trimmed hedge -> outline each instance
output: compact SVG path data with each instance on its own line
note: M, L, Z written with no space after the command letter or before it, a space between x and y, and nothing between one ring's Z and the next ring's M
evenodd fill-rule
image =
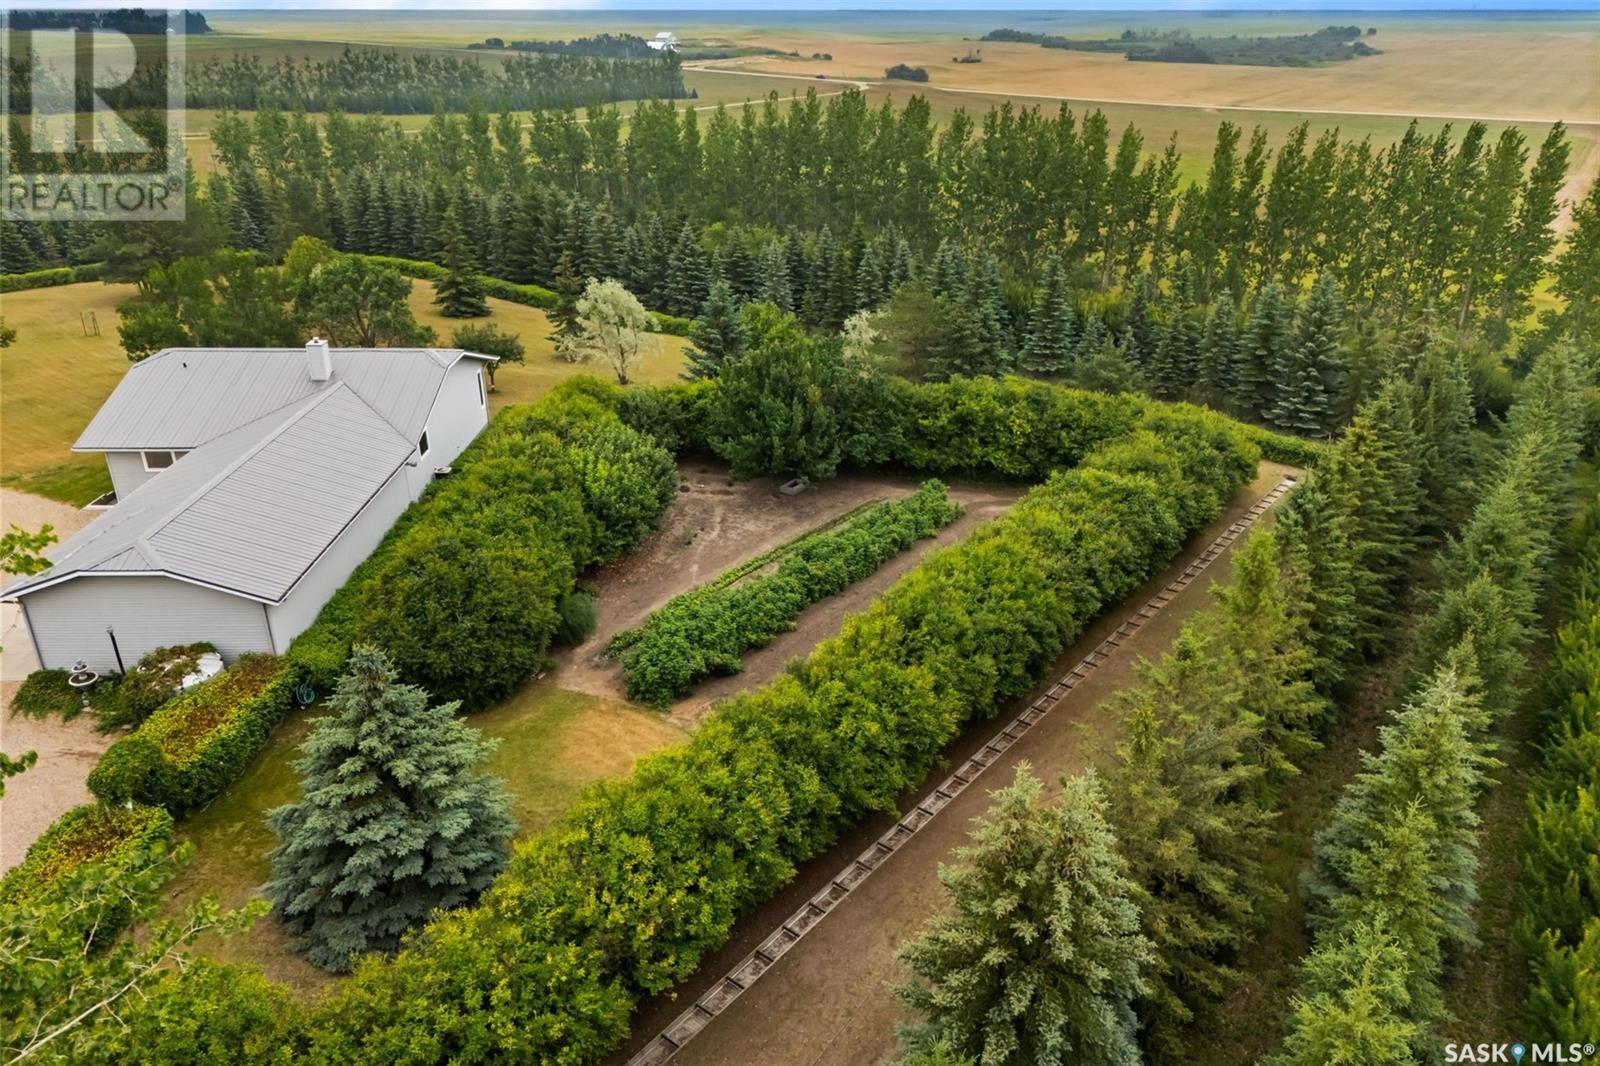
M1094 616L1147 579L1255 468L1259 453L1221 417L1174 407L1146 424L1145 447L1108 447L1076 470L1054 474L1007 513L955 546L935 552L804 660L768 685L722 703L686 745L641 761L630 777L594 785L555 828L521 845L506 872L479 905L439 916L391 962L369 959L312 1019L310 1057L320 1060L389 1062L594 1061L625 1038L629 1012L639 996L667 989L725 941L736 918L779 890L796 869L869 811L891 809L896 795L932 768L963 725L1024 694Z
M297 671L280 656L244 654L230 669L166 702L135 731L109 748L87 778L90 791L105 804L118 804L130 800L165 808L177 816L208 802L233 782L262 747L290 706L298 682Z
M22 273L0 274L0 294L17 292L40 288L51 287L99 279L105 272L104 264L92 263L71 267L57 267Z
M57 819L29 848L23 861L0 880L0 904L18 905L39 895L58 879L89 862L105 862L115 867L137 851L171 839L174 818L165 810L150 806L108 806L88 804L74 808Z
M329 690L342 670L352 641L368 638L386 649L407 681L424 686L439 700L457 699L470 711L504 697L539 667L560 623L556 604L571 592L581 570L627 553L654 526L676 492L676 469L668 452L616 418L617 387L588 376L567 381L535 404L504 409L454 464L457 473L429 487L288 650L289 657L318 689Z
M794 620L810 605L839 592L877 571L884 563L956 519L963 509L949 501L945 485L931 479L906 499L877 504L839 528L807 536L779 565L774 573L733 584L720 579L676 597L650 615L643 627L617 634L609 649L621 655L629 697L661 707L689 690L699 679L713 674L739 672L744 651L765 646L780 633L792 629Z

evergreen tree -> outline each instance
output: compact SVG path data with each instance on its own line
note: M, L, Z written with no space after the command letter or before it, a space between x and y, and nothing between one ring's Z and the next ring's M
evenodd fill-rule
M1361 864L1369 860L1371 850L1396 821L1397 813L1414 806L1427 821L1432 875L1426 878L1420 901L1432 909L1440 935L1467 946L1475 943L1470 911L1476 896L1476 803L1488 771L1498 764L1484 751L1483 731L1486 725L1470 654L1452 656L1379 732L1379 753L1363 755L1363 768L1341 796L1329 825L1316 835L1315 866L1304 882L1312 899L1323 905L1311 914L1314 926L1340 921L1339 902L1347 897L1368 898L1361 890ZM1383 886L1384 895L1394 894L1393 886Z
M704 253L699 246L696 230L686 221L680 232L679 239L669 260L665 290L665 306L669 313L680 316L695 315L706 301L710 284L709 267Z
M1294 998L1288 1033L1281 1051L1271 1059L1273 1066L1327 1066L1331 1064L1409 1066L1416 1061L1411 1050L1419 1027L1409 1020L1410 996L1405 977L1410 962L1404 948L1380 917L1321 940L1304 965L1300 993Z
M1052 374L1066 370L1071 363L1077 338L1076 318L1064 268L1058 258L1053 257L1045 272L1045 280L1038 290L1027 339L1020 355L1021 368L1031 373Z
M1272 815L1253 796L1264 770L1255 756L1261 733L1261 718L1241 703L1242 678L1233 659L1211 637L1213 618L1185 626L1171 655L1142 671L1142 685L1114 696L1111 705L1125 724L1124 738L1118 747L1119 766L1109 785L1109 816L1133 882L1143 931L1153 948L1153 961L1146 971L1147 991L1138 1004L1144 1043L1165 1060L1183 1056L1183 1029L1199 1007L1221 999L1239 976L1226 961L1249 938L1263 882L1259 859Z
M1237 368L1238 327L1235 317L1235 310L1231 294L1224 290L1213 304L1207 315L1199 345L1196 387L1197 400L1220 409L1238 390L1233 375Z
M1475 462L1472 434L1475 417L1472 386L1458 350L1452 345L1432 344L1425 351L1411 372L1412 387L1409 396L1418 443L1419 500L1422 510L1421 525L1435 529L1451 528L1465 519Z
M1245 416L1259 416L1269 408L1275 395L1274 367L1292 342L1292 304L1277 281L1271 279L1256 295L1249 318L1241 334L1235 353L1235 363L1229 376L1233 387L1232 400L1236 410Z
M738 307L729 284L719 279L711 284L709 293L692 328L691 337L697 347L686 350L688 365L683 375L686 380L716 377L724 365L744 354L745 340Z
M759 279L757 293L759 300L772 304L783 311L792 311L794 306L793 291L784 239L774 239L764 247L760 257L758 272Z
M1298 772L1297 764L1318 746L1314 730L1326 707L1312 683L1314 660L1309 642L1310 602L1303 575L1290 565L1281 565L1282 547L1277 532L1265 529L1252 534L1232 555L1232 581L1215 589L1219 616L1220 648L1240 681L1240 703L1260 721L1252 759L1264 772L1263 784L1270 792Z
M453 210L448 209L438 235L445 274L437 281L434 303L445 317L481 317L489 313L482 280L475 260Z
M927 1019L916 1040L924 1045L944 1040L954 1052L996 1066L1057 1066L1068 1063L1138 1064L1132 999L1143 989L1139 969L1149 961L1149 946L1138 933L1139 914L1105 814L1099 785L1092 774L1063 780L1060 800L1046 805L1041 786L1022 763L1012 786L993 792L994 803L973 833L973 845L958 850L959 866L941 866L939 876L952 898L955 913L934 918L924 933L902 949L901 957L917 980L898 989L904 1002Z
M314 964L330 970L348 970L359 953L396 951L404 934L436 911L470 903L505 865L512 825L502 783L475 770L493 745L455 717L455 702L429 706L426 691L396 682L396 671L384 654L371 646L358 645L328 704L329 714L317 721L295 766L303 779L301 800L269 812L268 819L280 842L271 854L273 875L266 888L276 912Z
M1157 325L1155 346L1147 362L1150 381L1157 396L1166 399L1178 399L1187 395L1196 378L1200 339L1200 325L1192 314L1185 294L1181 290L1171 302L1162 321Z
M1332 273L1324 272L1317 280L1305 304L1300 309L1294 338L1276 354L1274 368L1276 397L1267 415L1277 426L1305 433L1319 433L1330 427L1335 396L1343 381L1339 332L1342 315L1339 295Z
M557 297L555 306L550 309L547 315L555 327L554 339L570 336L576 328L577 312L577 301L582 296L586 283L584 278L577 272L569 255L563 252L557 260L551 286Z

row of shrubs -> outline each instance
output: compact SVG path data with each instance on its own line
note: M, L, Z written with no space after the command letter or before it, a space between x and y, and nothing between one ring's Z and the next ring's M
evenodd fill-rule
M383 646L408 682L422 685L441 700L460 700L466 710L476 710L506 696L539 667L562 622L562 605L573 595L576 576L586 568L625 555L654 527L677 490L673 457L646 436L624 425L613 412L615 387L586 376L568 381L536 404L503 410L455 463L456 473L434 485L401 517L377 549L325 605L316 622L293 642L287 656L318 689L328 690L343 669L351 644L359 639Z
M480 274L480 281L489 296L545 310L555 309L560 301L560 295L539 285L519 283ZM429 261L367 254L364 258L376 264L391 267L409 277L436 282L447 276L446 268ZM692 320L659 312L651 311L658 332L685 337L690 335Z
M103 276L105 271L104 263L93 263L70 267L56 267L21 273L0 274L0 294L10 293L95 280Z
M1042 481L1050 472L1072 467L1101 444L1130 432L1143 418L1173 406L1129 394L1111 395L1012 376L952 379L946 382L917 384L891 377L851 395L851 408L838 414L848 421L846 462L853 466L876 465L904 468L931 475L980 477L1027 483ZM653 436L670 450L713 454L719 393L715 379L654 387L633 386L620 396L618 411L625 422ZM1237 427L1268 459L1296 466L1308 466L1323 449L1319 444L1253 427Z
M134 732L111 745L88 776L89 790L104 804L118 804L130 801L164 808L177 817L210 801L241 774L293 703L297 673L282 657L247 653L226 671L177 695L159 707Z
M1600 1034L1600 499L1588 514L1587 536L1571 582L1570 619L1557 632L1546 725L1547 743L1530 794L1530 808L1524 831L1522 874L1517 883L1518 933L1532 972L1524 1013L1531 1032L1559 1044L1592 1041Z
M621 657L629 697L661 707L688 691L700 679L715 673L738 673L744 651L764 646L787 629L807 606L840 592L878 570L885 562L958 518L963 509L950 501L944 483L929 479L907 498L876 505L838 528L808 537L780 562L775 572L726 585L719 581L678 596L651 614L642 627L617 634L608 649Z
M1101 609L1125 597L1178 550L1185 536L1216 516L1228 494L1254 471L1259 453L1219 417L1175 407L1150 414L1136 432L1095 452L1079 469L1053 475L1006 514L955 546L935 552L779 679L721 704L686 745L642 761L631 776L593 787L554 828L520 846L505 874L477 905L437 917L392 961L369 959L311 1021L309 1053L318 1060L390 1062L594 1061L623 1039L636 998L671 987L726 941L735 918L774 894L809 859L870 811L892 809L897 795L928 772L963 725L1024 694Z
M174 820L166 810L150 806L107 806L88 804L73 808L55 821L30 847L23 861L0 879L0 905L17 906L35 898L57 880L86 863L101 862L115 870L137 852L170 839Z

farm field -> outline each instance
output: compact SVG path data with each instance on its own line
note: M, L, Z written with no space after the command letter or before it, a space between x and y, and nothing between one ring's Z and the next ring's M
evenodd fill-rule
M600 778L625 775L636 758L678 741L683 734L660 716L543 682L529 683L510 699L467 720L500 743L483 768L506 782L519 840L552 824L585 786ZM277 839L265 822L266 811L297 799L300 781L292 765L318 711L314 708L293 712L239 780L206 808L190 816L179 827L179 838L195 844L194 859L170 886L164 912L174 916L203 895L215 894L226 908L247 903L270 877L268 856ZM308 995L338 981L297 955L279 925L264 918L243 935L226 941L212 935L197 942L196 952L218 960L259 965L268 976Z
M18 331L18 340L0 356L0 389L5 395L6 413L0 424L0 484L79 505L112 488L102 455L71 453L71 445L130 366L118 341L116 306L136 293L135 285L88 282L7 294L0 298L0 312ZM470 322L492 323L519 336L528 350L526 362L499 370L490 410L535 399L564 379L579 374L610 375L605 368L591 364L573 364L557 359L549 335L554 331L542 310L490 298L491 316L480 320L447 319L433 308L433 283L415 280L409 302L418 320L436 329L440 345L449 345L451 332ZM652 334L635 376L645 383L673 381L682 370L684 338ZM98 322L99 336L85 336L80 316L92 312Z
M796 1062L876 1062L895 1053L894 1024L910 1020L891 992L891 984L905 976L894 954L946 899L935 871L955 847L966 845L972 818L988 808L988 791L1009 783L1017 763L1026 760L1051 790L1059 777L1106 763L1121 731L1098 707L1106 698L1133 683L1139 657L1156 658L1168 648L1188 615L1211 605L1210 582L1227 578L1226 553L1206 575L1179 594L1159 616L1132 636L984 774L903 847L678 1054L674 1062L702 1066L783 1066ZM738 926L727 946L705 959L696 975L668 997L658 997L640 1009L628 1053L644 1045L862 849L891 825L893 819L878 814L805 867L790 886ZM1255 480L1239 489L1218 521L1191 538L1174 563L1099 620L1059 656L1041 690L1069 670L1186 566L1191 558L1280 480L1287 468L1263 462ZM980 745L1033 697L978 723L951 750L964 755ZM960 760L954 757L911 794L921 797Z

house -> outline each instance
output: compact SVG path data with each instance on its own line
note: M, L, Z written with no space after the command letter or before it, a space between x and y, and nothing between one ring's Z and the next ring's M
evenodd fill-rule
M302 349L165 349L131 368L74 445L74 451L103 452L115 487L116 504L50 554L50 569L5 588L4 599L19 602L41 666L66 669L80 659L101 673L123 670L153 648L207 640L229 660L247 651L283 652L380 541L398 517L488 423L483 369L493 358L456 349L335 349L315 338Z
M657 32L654 38L646 42L647 47L653 50L668 52L677 52L679 45L675 33L668 31Z

